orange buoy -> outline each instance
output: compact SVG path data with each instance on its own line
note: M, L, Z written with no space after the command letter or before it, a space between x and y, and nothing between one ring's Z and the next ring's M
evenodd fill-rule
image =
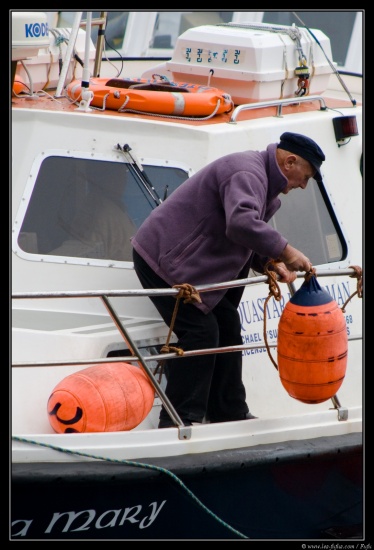
M134 365L124 362L122 363L105 363L91 366L66 377L53 389L48 401L47 410L50 423L53 429L58 433L74 433L120 431L127 431L133 429L143 421L151 410L154 400L154 388L142 369Z
M89 91L94 94L90 104L99 108L115 110L120 112L135 111L146 114L155 114L186 117L191 116L200 117L231 112L233 105L231 96L222 90L212 87L192 83L139 79L127 79L94 77L89 80ZM82 93L82 81L74 80L66 88L67 95L72 99L77 101L81 99Z
M278 355L278 370L282 385L286 389L290 396L305 403L314 404L323 402L334 396L342 384L346 373L348 349L348 339L344 315L336 302L327 291L322 290L314 275L307 282L307 279L286 305L283 311L279 322L277 351Z
M28 91L29 93L29 88L28 88L23 80L20 76L16 74L15 77L13 84L13 89L14 93L18 95L23 92L27 93Z

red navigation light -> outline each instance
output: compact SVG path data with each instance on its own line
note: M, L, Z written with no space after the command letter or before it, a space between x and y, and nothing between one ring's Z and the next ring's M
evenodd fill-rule
M356 116L341 116L333 119L334 130L337 143L348 138L358 135L358 131L357 122Z

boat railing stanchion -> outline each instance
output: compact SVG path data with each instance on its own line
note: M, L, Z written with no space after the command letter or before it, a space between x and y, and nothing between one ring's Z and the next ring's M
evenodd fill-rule
M342 407L339 400L337 395L335 395L331 397L332 404L333 402L334 407L338 412L338 420L340 421L344 421L348 420L348 410L346 407Z
M66 51L65 57L59 78L59 79L54 97L57 98L62 97L62 93L70 64L72 58L74 53L74 49L80 26L82 16L83 12L76 12L74 21L68 44Z
M185 440L191 438L191 426L184 426L183 422L176 411L143 358L138 348L121 322L117 314L107 296L102 295L101 298L115 324L128 346L133 356L137 356L143 368L147 374L156 392L163 404L169 415L178 428L179 438Z

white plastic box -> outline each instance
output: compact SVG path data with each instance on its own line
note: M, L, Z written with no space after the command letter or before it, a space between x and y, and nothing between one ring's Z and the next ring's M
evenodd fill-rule
M239 104L284 98L295 97L295 93L298 88L298 78L294 69L300 66L298 43L286 32L296 28L279 25L255 24L251 23L246 26L240 25L208 25L188 29L178 38L172 58L166 65L167 72L177 82L187 81L219 88L230 94L235 104ZM321 94L326 90L332 70L321 48L307 30L299 28L301 36L299 43L307 65L310 70L309 87L309 95ZM332 61L330 40L321 30L311 29L328 57Z

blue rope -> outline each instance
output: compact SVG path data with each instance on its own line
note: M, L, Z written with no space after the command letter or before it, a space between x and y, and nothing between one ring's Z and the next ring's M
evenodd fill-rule
M235 529L222 520L202 503L175 474L168 470L158 466L127 460L122 460L112 459L71 450L23 438L16 436L12 436L12 440L37 445L55 450L59 452L86 457L109 462L120 463L128 465L161 472L169 476L186 491L191 498L207 513L222 525L241 538L248 539L248 537Z

